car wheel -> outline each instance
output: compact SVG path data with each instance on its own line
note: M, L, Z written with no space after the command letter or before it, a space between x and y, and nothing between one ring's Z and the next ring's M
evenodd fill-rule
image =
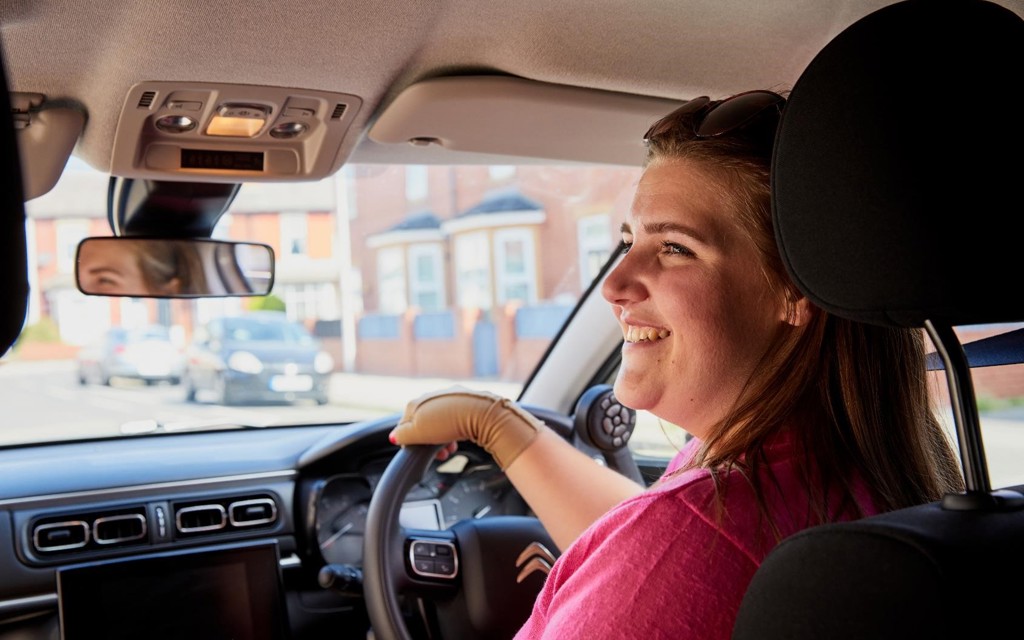
M190 377L186 376L183 379L184 389L185 387L185 402L196 402L196 390L192 381Z

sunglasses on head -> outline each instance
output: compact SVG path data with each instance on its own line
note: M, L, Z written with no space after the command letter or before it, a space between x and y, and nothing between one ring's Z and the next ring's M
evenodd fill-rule
M712 102L707 95L690 100L666 116L655 122L648 130L643 139L646 144L652 139L680 126L689 126L695 138L714 138L742 128L767 111L772 111L777 115L781 113L786 98L773 92L764 90L754 90L735 95L724 100Z

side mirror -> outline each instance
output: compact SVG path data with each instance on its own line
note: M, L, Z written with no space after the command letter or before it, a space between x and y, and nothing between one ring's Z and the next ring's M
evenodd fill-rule
M81 241L77 248L75 273L78 289L87 295L168 298L263 296L270 292L274 279L274 256L272 248L266 244L233 242L205 239L176 239L121 237L91 237Z

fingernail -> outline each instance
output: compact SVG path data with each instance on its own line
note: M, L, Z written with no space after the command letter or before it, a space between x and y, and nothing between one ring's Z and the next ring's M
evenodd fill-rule
M388 439L391 444L397 444L397 440L396 436L393 431L388 435Z

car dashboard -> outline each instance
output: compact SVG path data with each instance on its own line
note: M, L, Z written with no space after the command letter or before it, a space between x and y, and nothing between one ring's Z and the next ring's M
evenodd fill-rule
M133 571L140 576L155 573L171 583L195 583L185 569L212 580L212 568L229 554L268 546L277 556L287 638L365 638L369 627L360 584L364 526L373 490L397 449L386 440L398 416L347 424L161 434L111 440L70 442L0 450L0 468L5 469L0 500L0 639L65 637L62 623L96 607L82 602L104 602L78 574L161 561L160 569ZM400 514L403 528L443 530L463 519L506 515L530 515L527 506L489 455L464 442L455 456L433 465L420 484L408 493ZM89 623L109 625L140 606L127 597L120 593L106 621ZM184 608L179 615L199 618L201 609ZM196 630L209 622L195 619Z

